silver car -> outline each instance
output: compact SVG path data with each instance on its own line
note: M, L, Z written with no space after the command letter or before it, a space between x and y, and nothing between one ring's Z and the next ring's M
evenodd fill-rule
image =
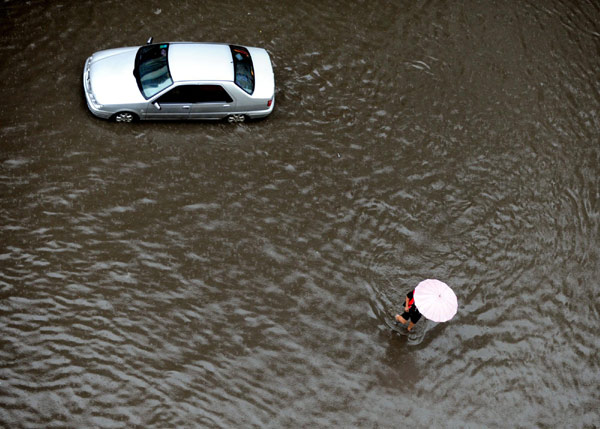
M89 110L96 116L121 122L144 120L170 119L175 120L198 119L216 120L227 118L229 122L242 122L247 118L260 118L268 116L274 109L275 80L271 61L266 49L224 44L179 42L153 44L151 38L146 45L105 50L97 52L86 60L83 75L83 87Z

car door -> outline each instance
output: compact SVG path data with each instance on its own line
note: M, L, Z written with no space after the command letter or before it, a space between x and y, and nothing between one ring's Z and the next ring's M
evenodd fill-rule
M194 89L194 102L191 106L189 119L218 119L226 117L230 112L234 111L236 105L235 101L222 85L218 84L197 84Z
M194 85L180 85L173 88L160 96L148 105L146 116L147 119L164 119L179 120L188 119L190 114L191 106L194 100Z

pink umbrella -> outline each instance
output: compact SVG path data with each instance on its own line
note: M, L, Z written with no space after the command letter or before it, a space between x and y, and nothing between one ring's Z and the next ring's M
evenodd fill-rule
M445 322L449 320L456 314L458 305L456 295L449 286L439 280L431 279L427 279L418 284L414 291L414 296L415 304L421 314L425 316L426 318L435 322Z

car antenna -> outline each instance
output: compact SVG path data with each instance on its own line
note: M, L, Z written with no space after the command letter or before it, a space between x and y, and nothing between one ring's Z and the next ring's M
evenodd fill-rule
M147 44L151 44L153 40L153 37L151 37L147 40Z

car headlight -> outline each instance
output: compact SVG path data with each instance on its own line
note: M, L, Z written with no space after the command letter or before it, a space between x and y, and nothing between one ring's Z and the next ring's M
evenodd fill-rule
M93 93L92 89L90 73L92 58L93 57L89 57L86 62L85 67L85 89L90 101L94 106L96 108L101 108L104 106L98 102Z

